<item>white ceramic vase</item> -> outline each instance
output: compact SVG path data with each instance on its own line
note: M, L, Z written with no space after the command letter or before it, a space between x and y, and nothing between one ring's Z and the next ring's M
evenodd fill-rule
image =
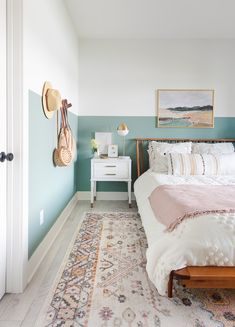
M95 152L94 150L94 158L99 158L99 150L98 148Z

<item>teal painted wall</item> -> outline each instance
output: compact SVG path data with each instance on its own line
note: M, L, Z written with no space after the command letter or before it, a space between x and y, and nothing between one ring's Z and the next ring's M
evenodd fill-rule
M122 155L122 137L118 136L116 132L117 127L121 122L125 122L128 126L130 130L129 134L126 137L126 155L130 155L133 161L132 171L133 173L133 181L136 177L136 165L135 158L136 154L134 138L139 137L166 137L189 138L231 138L235 137L235 117L224 118L222 117L215 118L215 127L212 129L200 129L178 128L156 128L156 117L124 116L126 117L114 116L83 116L78 118L78 145L79 149L78 164L78 191L90 191L90 186L89 182L90 178L90 159L92 156L90 145L90 141L95 132L113 132L113 143L119 145L119 154ZM99 191L126 191L126 184L118 182L114 183L100 182L97 189Z
M76 163L68 167L54 167L52 159L52 154L56 144L56 122L55 115L51 120L46 119L43 113L41 102L41 96L29 90L29 210L28 239L29 243L28 247L29 257L31 256L44 237L55 222L59 215L76 191L77 187L77 167ZM72 113L69 113L69 121L75 137L78 135L78 117ZM39 221L39 211L44 208L44 224L40 226Z
M28 231L29 241L29 258L53 225L61 212L67 204L76 191L90 191L90 160L93 155L90 146L90 141L95 132L113 132L113 143L119 145L119 154L122 155L122 137L118 136L116 132L117 127L121 122L125 122L129 126L130 132L126 138L126 155L130 155L133 161L132 172L134 181L136 177L135 146L134 137L153 137L206 138L230 138L235 137L235 118L215 118L215 128L211 129L191 129L183 128L173 129L156 128L156 117L124 116L77 116L73 113L69 113L69 121L78 145L78 159L76 163L69 167L58 168L53 166L52 154L56 144L56 125L55 116L52 120L45 119L42 109L41 100L41 96L29 90L29 227ZM126 191L126 187L125 183L107 183L98 183L98 191ZM44 208L44 224L40 226L39 221L39 211Z

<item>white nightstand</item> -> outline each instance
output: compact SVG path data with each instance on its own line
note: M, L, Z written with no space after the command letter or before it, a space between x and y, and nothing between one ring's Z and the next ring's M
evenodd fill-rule
M95 158L91 159L91 180L90 178L91 186L91 207L93 207L94 202L94 198L96 198L96 181L122 181L127 182L128 186L128 199L129 207L131 207L131 159L128 157L125 158L111 158L103 159Z

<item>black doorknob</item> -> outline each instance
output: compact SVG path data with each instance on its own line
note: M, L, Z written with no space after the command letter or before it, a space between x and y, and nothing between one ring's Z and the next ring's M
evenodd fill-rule
M14 155L11 153L5 154L5 152L1 152L0 155L0 162L4 162L5 160L10 161L12 161L14 159Z

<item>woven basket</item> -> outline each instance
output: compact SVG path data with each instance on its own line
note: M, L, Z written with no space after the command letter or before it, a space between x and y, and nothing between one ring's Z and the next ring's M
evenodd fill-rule
M76 156L76 142L72 134L72 132L69 126L66 127L61 127L60 132L58 138L58 148L64 147L68 148L71 152L73 161Z
M55 165L58 166L68 166L72 161L72 155L71 151L68 148L64 147L60 147L59 149L55 149L53 155L53 160Z
M57 130L56 137L57 135L57 148L54 150L53 155L53 160L55 165L60 167L67 166L72 163L76 155L76 143L74 137L73 137L71 129L68 122L67 107L69 107L68 103L67 105L67 100L62 100L62 107L60 108L61 114L61 126L59 131L58 112L57 110L57 118L56 122Z

